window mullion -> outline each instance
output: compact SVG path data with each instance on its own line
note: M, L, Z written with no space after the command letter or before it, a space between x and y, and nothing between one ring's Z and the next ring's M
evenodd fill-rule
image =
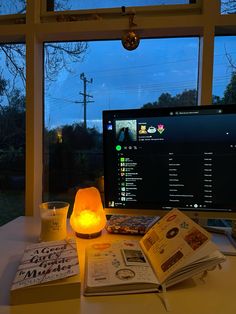
M200 38L199 61L199 71L198 94L198 105L208 105L212 103L212 92L213 74L213 70L214 48L214 26L209 25L204 28L203 36Z
M202 37L200 37L199 62L199 72L198 95L198 105L208 105L212 103L213 68L214 60L214 44L215 28L215 24L220 14L220 3L218 0L212 1L211 7L207 1L202 1L202 15L204 23L203 26L203 32Z
M40 0L30 1L27 1L27 16L26 21L27 25L27 29L25 37L26 39L26 200L25 204L26 204L25 214L30 215L37 214L38 205L42 199L42 162L43 154L42 150L43 140L42 134L43 126L43 86L42 82L43 68L43 53L42 42L39 41L36 35L36 24L40 19Z

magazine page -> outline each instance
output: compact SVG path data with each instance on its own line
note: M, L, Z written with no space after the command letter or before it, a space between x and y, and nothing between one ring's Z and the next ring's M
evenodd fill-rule
M171 274L184 265L188 264L188 261L202 258L207 253L204 249L210 241L210 234L188 217L177 209L173 209L151 228L141 240L140 244L145 254L150 261L155 271L160 282L163 283Z
M138 241L132 240L126 240L122 241L110 243L109 242L93 244L86 249L86 286L92 288L113 286L115 292L115 285L130 285L138 283L152 283L157 287L158 283L157 279L148 261L144 255L141 249Z

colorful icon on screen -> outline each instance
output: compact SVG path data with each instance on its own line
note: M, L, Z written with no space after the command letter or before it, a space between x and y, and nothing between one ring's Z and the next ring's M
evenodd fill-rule
M162 134L163 133L165 129L163 124L158 124L157 129L157 131L160 133L158 134Z
M117 145L116 148L117 151L119 151L123 148L119 145Z
M154 126L150 126L147 131L148 133L152 134L156 132L156 128Z
M141 125L139 130L139 134L147 134L146 125Z

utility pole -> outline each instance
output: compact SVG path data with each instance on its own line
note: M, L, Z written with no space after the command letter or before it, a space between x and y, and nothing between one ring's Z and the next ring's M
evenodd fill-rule
M95 102L91 100L87 100L87 97L93 98L94 97L88 94L87 93L87 83L92 83L93 81L92 77L90 80L87 79L84 73L81 73L80 76L80 78L83 82L83 94L81 91L80 94L83 95L83 101L81 102L75 102L78 103L83 103L84 109L84 124L83 124L85 129L87 129L87 103Z

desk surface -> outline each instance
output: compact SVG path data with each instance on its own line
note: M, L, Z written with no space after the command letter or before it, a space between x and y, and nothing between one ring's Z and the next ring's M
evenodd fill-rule
M145 313L152 314L161 314L166 312L160 295L154 293L129 295L107 296L85 297L82 295L77 299L28 305L9 306L9 290L14 277L20 259L26 245L32 243L38 242L39 231L40 227L38 221L31 217L20 217L0 228L0 314L36 313L55 313L59 314L64 313L75 314L79 313L84 314L96 313L97 314L129 314L133 313L138 314ZM172 314L185 314L189 313L194 314L215 314L219 313L236 314L236 256L229 256L223 266L221 271L217 270L209 272L204 283L201 279L194 280L190 279L169 289L167 295L170 305ZM84 249L87 243L102 241L107 238L112 239L116 239L124 236L110 235L104 233L101 237L92 240L78 239L78 246L80 254L80 261L82 277L83 277L84 253Z

